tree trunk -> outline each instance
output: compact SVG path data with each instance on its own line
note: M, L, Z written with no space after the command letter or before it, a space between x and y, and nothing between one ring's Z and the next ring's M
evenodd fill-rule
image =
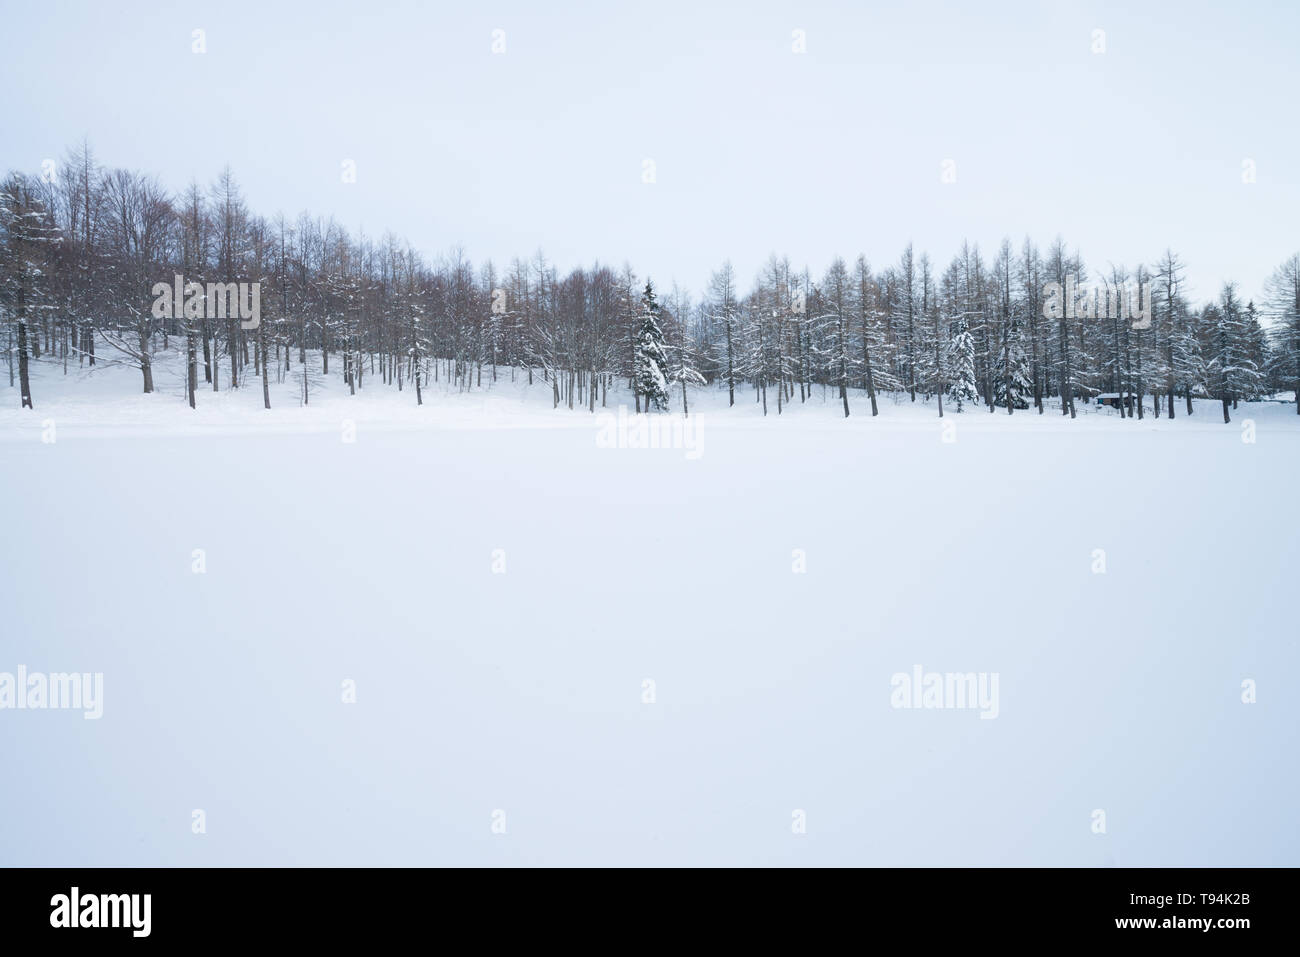
M271 406L269 387L268 355L265 324L260 324L258 347L261 354L264 407L269 410Z
M228 319L227 324L227 339L228 349L230 356L230 373L231 389L238 388L239 354L239 346L235 334L233 333L230 321Z
M154 386L151 361L148 351L148 329L142 329L139 334L140 355L143 380L143 392L148 395L154 391Z
M191 409L196 408L197 371L197 358L193 330L192 326L187 329L187 379L188 401Z
M729 316L726 325L727 357L727 372L729 392L729 407L734 406L734 376L732 330L732 324ZM1297 391L1297 410L1300 414L1300 387Z
M21 402L21 407L34 408L30 388L28 358L28 335L26 321L21 317L24 310L20 304L19 311L20 317L17 324L18 330L18 359Z

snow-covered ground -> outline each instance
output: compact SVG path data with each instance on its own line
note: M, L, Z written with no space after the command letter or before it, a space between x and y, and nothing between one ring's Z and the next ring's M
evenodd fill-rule
M275 386L266 412L258 380L186 406L174 358L151 396L139 395L139 373L110 367L87 377L37 365L34 411L18 409L18 391L0 387L0 501L4 501L0 671L103 673L102 718L86 721L78 711L0 709L0 863L62 865L211 864L821 864L1300 865L1295 814L1300 713L1290 676L1300 673L1295 606L1300 418L1286 403L1242 405L1229 426L1208 401L1191 418L1127 421L1113 412L934 415L933 407L888 396L875 420L858 393L847 421L830 393L764 419L747 387L730 410L723 390L696 391L694 449L619 448L609 419L551 406L550 387L503 380L465 394L430 386L424 406L371 378L351 397L334 372L300 408L295 379ZM901 708L893 682L915 670L997 676L995 708Z

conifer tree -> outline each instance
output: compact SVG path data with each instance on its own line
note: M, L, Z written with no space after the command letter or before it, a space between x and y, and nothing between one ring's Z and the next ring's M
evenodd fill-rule
M667 409L669 402L668 388L669 370L660 318L660 309L651 281L647 281L642 297L642 305L638 330L634 342L634 380L637 393L646 399L648 412L651 403L659 410Z
M1023 337L1018 325L1014 324L1007 330L1006 341L1003 346L1003 361L998 365L995 375L995 392L998 404L1010 411L1028 409L1033 390L1029 364L1023 344Z
M680 383L682 396L683 416L689 415L689 407L687 385L701 386L706 384L706 379L696 367L697 359L690 342L688 318L684 315L679 319L680 335L679 343L674 352L676 361L673 373L673 381Z
M15 322L21 407L33 408L29 369L29 326L33 318L50 310L47 263L52 259L54 249L60 241L60 234L48 209L31 180L15 172L0 188L0 302Z
M1259 393L1263 377L1251 355L1251 332L1249 319L1237 296L1235 284L1228 283L1224 286L1217 309L1206 311L1211 320L1211 336L1213 352L1209 367L1216 397L1221 401L1225 423L1230 422L1230 408L1243 398L1249 398Z
M1300 254L1292 256L1281 265L1268 280L1268 303L1277 321L1272 331L1274 342L1274 364L1281 383L1291 385L1295 395L1296 412L1300 415Z
M975 403L979 398L975 367L975 344L965 316L960 316L955 323L955 331L949 343L946 379L948 383L948 395L955 404L957 413L963 411L963 406L968 403Z

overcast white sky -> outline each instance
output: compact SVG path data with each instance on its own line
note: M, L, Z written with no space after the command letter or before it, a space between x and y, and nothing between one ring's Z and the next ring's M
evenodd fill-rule
M155 171L169 187L210 180L229 161L255 211L312 211L378 235L390 229L432 256L459 242L476 262L544 251L562 267L625 260L666 288L674 279L697 293L720 262L730 256L746 286L770 251L821 272L833 256L866 253L875 266L894 261L909 238L942 265L967 237L992 254L1003 236L1047 244L1059 233L1095 268L1154 260L1167 245L1183 256L1195 299L1211 297L1229 277L1254 297L1275 265L1300 248L1299 2L1222 3L705 3L290 2L6 3L0 37L0 166L39 171L41 162L87 135L103 163ZM191 53L191 30L206 30L207 53ZM357 162L357 183L340 182L343 159ZM492 54L492 30L505 30L506 53ZM956 161L956 184L940 182L945 159ZM1256 163L1257 183L1242 184L1242 162ZM806 54L791 52L795 29L806 31ZM642 183L642 162L656 163L657 183ZM1105 54L1091 52L1094 29L1105 30Z

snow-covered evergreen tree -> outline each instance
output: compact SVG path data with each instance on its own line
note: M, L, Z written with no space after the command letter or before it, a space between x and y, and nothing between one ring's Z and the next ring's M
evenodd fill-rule
M962 412L964 404L977 402L979 398L975 368L975 343L964 315L956 320L954 332L950 340L948 349L946 378L948 383L948 395L951 401L955 403L957 412Z
M995 401L998 406L1007 408L1009 403L1012 410L1028 409L1033 390L1029 364L1023 344L1023 338L1018 324L1008 329L1007 340L1003 347L1001 360L995 369Z
M639 327L634 342L634 378L637 392L646 399L648 412L652 402L657 409L667 409L669 402L668 386L669 366L665 348L664 336L660 323L660 308L651 283L648 279L643 293Z
M1267 371L1271 363L1268 337L1260 321L1259 311L1252 300L1248 302L1243 316L1247 355L1257 374L1251 381L1248 392L1241 395L1241 399L1257 400L1268 392Z
M1218 307L1211 312L1207 311L1212 323L1210 332L1213 354L1208 366L1215 394L1222 404L1225 424L1230 421L1229 409L1239 401L1259 394L1264 376L1251 357L1252 337L1249 318L1238 299L1235 284L1227 282L1223 289Z

